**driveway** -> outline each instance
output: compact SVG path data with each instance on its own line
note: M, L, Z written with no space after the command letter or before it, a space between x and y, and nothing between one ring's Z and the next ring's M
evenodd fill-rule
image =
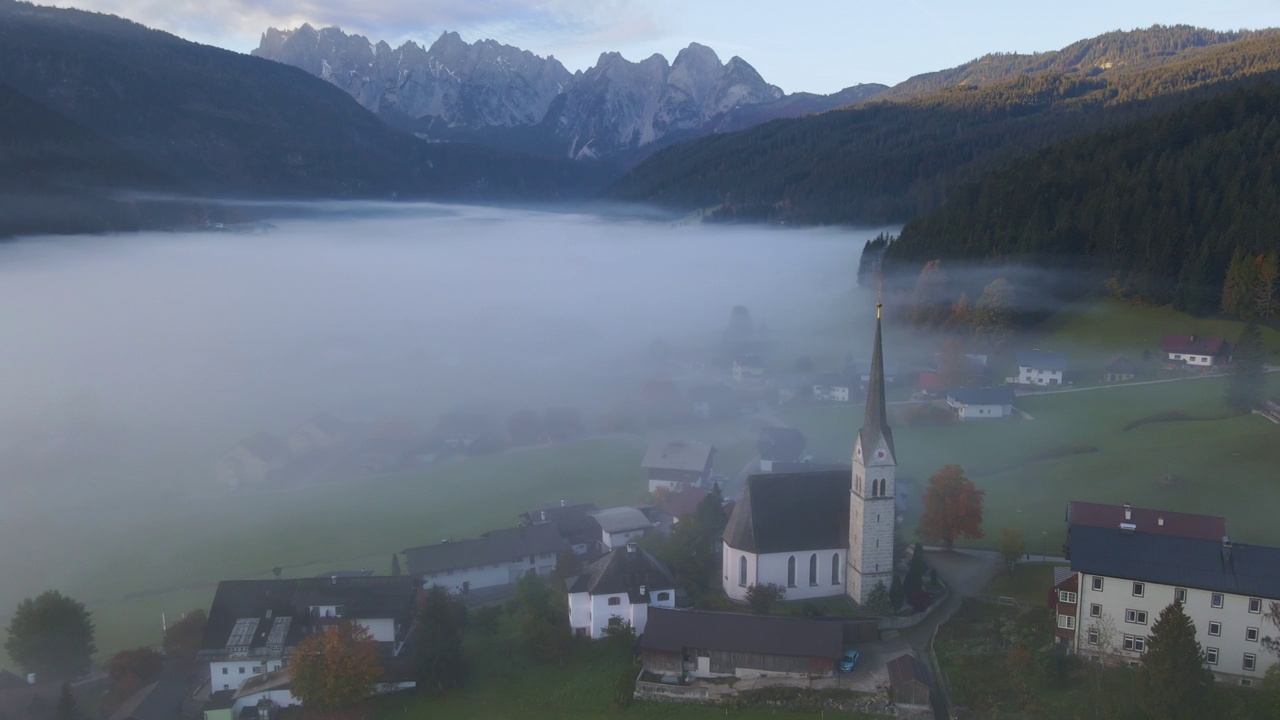
M976 596L1000 570L998 553L993 551L971 550L947 550L926 548L926 561L928 566L937 570L938 575L951 591L948 599L919 624L902 631L913 649L923 657L937 627L944 622L958 609L964 598Z

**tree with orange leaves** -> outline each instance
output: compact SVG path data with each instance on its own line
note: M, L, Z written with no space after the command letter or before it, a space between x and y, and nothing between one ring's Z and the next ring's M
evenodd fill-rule
M366 628L358 623L343 621L304 638L298 645L289 663L292 694L300 699L304 706L324 711L346 708L369 695L371 685L377 682L382 674L376 643Z
M926 541L941 542L945 549L951 550L957 538L979 539L983 537L981 526L983 519L983 501L985 492L976 488L959 465L948 464L930 478L924 497L924 510L920 521L919 534Z

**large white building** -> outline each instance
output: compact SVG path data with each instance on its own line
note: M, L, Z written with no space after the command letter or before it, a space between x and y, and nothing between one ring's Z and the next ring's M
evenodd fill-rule
M586 568L583 574L569 580L567 584L570 624L575 634L599 639L613 619L631 626L638 636L645 631L649 607L675 608L675 581L670 571L660 562L633 543L615 549Z
M436 544L403 550L409 574L421 579L423 589L437 584L455 593L464 594L477 589L514 584L522 575L532 572L546 577L555 569L558 551L566 545L555 525L546 523L491 531L479 538L458 541L446 540Z
M1038 351L1015 352L1015 360L1018 366L1018 374L1014 380L1018 385L1057 386L1063 384L1066 361L1066 357L1063 353Z
M1159 614L1171 603L1179 602L1196 627L1196 638L1205 652L1207 665L1219 680L1248 685L1260 683L1267 669L1277 662L1277 657L1262 647L1261 639L1275 633L1265 617L1272 603L1280 602L1280 548L1234 544L1226 537L1216 540L1152 531L1131 521L1110 528L1073 524L1069 531L1072 576L1057 585L1057 623L1060 630L1075 630L1071 640L1076 651L1085 654L1106 653L1124 661L1138 662Z

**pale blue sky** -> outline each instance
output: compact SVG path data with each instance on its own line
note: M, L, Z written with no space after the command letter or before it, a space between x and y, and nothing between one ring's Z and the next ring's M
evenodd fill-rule
M670 60L685 45L696 41L714 48L723 61L737 54L754 66L764 78L788 91L832 92L860 82L896 83L919 73L950 67L992 51L1030 52L1052 50L1107 31L1163 24L1189 24L1223 30L1280 26L1280 0L1077 0L1055 3L1038 0L891 0L887 2L813 0L377 0L56 0L55 4L112 13L195 40L245 52L253 49L266 26L295 27L305 21L317 26L334 25L397 45L409 38L428 45L445 30L458 31L466 41L490 38L544 55L556 55L571 71L592 66L601 52L617 50L633 61L661 52Z

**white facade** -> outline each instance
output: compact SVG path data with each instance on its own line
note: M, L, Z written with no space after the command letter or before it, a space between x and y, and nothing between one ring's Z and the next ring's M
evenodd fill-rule
M1213 366L1215 358L1210 355L1200 355L1170 352L1169 351L1168 356L1170 361L1179 361L1184 362L1189 365L1193 365L1205 367Z
M606 549L612 550L616 548L623 547L630 542L635 541L644 535L649 528L636 529L611 533L602 531L602 543Z
M821 400L844 402L849 402L850 390L849 386L838 385L830 386L818 385L814 385L813 390L815 398Z
M533 556L525 556L509 563L493 563L479 566L429 573L423 579L424 589L438 584L453 593L466 593L470 590L512 584L529 571L533 571L542 576L550 575L556 564L556 553L544 553Z
M967 404L948 399L948 404L956 410L959 420L986 419L1006 417L1012 414L1012 404L995 405L979 404Z
M280 669L283 665L283 660L278 658L273 659L261 658L244 658L224 661L210 662L210 685L213 691L228 690L237 690L245 681L268 672Z
M1279 659L1261 647L1260 639L1267 635L1268 623L1264 616L1272 599L1102 576L1082 574L1080 578L1076 640L1076 652L1090 655L1104 650L1130 661L1137 661L1160 612L1175 600L1182 601L1184 610L1195 624L1197 640L1208 656L1208 666L1220 680L1243 684L1259 684L1270 666ZM1114 637L1111 648L1102 648L1100 642L1105 637L1108 620ZM1067 620L1058 619L1060 626Z
M686 489L697 486L695 483L676 480L654 479L648 479L648 490L650 494L661 488L671 492L682 492Z
M729 598L744 603L749 585L774 583L786 588L786 600L799 600L843 595L845 589L844 576L846 561L846 548L833 548L783 553L756 554L735 549L722 542L722 555L724 574L722 585Z
M632 627L637 635L642 634L647 622L647 612L650 605L669 608L675 608L675 588L648 588L649 602L631 603L627 593L592 595L586 592L572 593L568 596L570 623L575 632L599 640L612 618L617 617Z
M895 486L896 462L883 436L878 438L874 447L863 448L861 433L855 445L850 501L848 560L846 570L846 594L860 604L865 604L871 591L881 582L887 590L892 584L894 533L896 519Z
M1019 374L1016 381L1018 384L1043 386L1052 385L1061 385L1063 380L1063 372L1060 370L1050 370L1038 369L1023 365L1019 365Z

